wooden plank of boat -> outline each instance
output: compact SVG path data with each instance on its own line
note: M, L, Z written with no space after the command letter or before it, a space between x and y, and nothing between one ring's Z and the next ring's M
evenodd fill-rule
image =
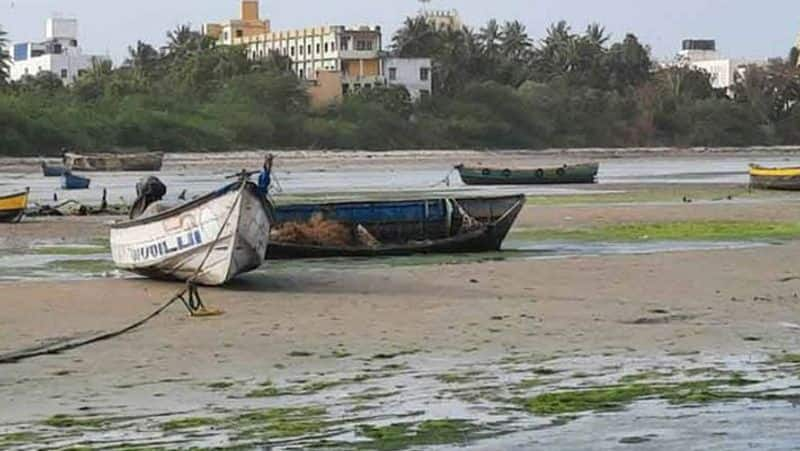
M191 280L199 284L215 286L224 284L238 275L255 269L263 264L267 248L270 225L270 208L265 198L258 193L257 186L250 182L237 182L217 191L156 215L114 224L111 229L110 240L113 260L117 267L149 277L160 279Z
M0 196L0 223L13 223L20 222L24 215L27 206L29 194L29 188L25 191L8 195Z
M162 167L164 154L161 152L150 152L146 153L102 153L88 154L66 153L64 156L64 162L66 167L74 171L93 172L154 171L160 171Z
M69 190L79 190L88 189L92 180L88 178L75 175L68 171L66 171L62 176L62 189Z
M65 168L62 166L56 166L48 165L44 160L41 164L42 169L44 177L59 177L63 176L65 172Z
M762 189L785 190L800 190L800 167L771 168L754 165L750 165L750 184L752 188Z
M468 185L527 185L550 184L586 184L595 183L600 164L593 163L574 165L564 165L559 167L541 168L501 168L456 166L464 183Z
M268 251L268 259L287 259L345 257L369 257L440 253L490 252L499 249L525 203L525 195L485 198L436 199L411 201L357 202L316 205L293 205L276 208L276 229L288 221L301 221L321 212L349 227L360 225L379 240L387 238L395 242L382 242L377 246L351 245L321 245L292 242L271 241ZM462 213L479 222L477 227L465 230L461 227L463 220Z

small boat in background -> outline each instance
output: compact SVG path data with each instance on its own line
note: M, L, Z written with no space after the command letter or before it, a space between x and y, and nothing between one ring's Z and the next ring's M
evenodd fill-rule
M262 265L265 259L269 237L271 206L255 184L246 180L240 180L221 189L173 208L166 207L160 202L154 202L145 208L140 216L111 226L110 239L112 258L117 267L151 278L189 281L204 285L216 286L224 284L238 275L255 269Z
M479 198L447 198L395 201L348 202L324 204L292 205L277 207L275 211L275 221L268 251L268 259L285 259L343 257L366 257L440 253L490 252L499 249L525 203L525 195Z
M750 167L750 187L758 189L789 190L800 190L800 167L772 168L752 164Z
M153 171L157 172L161 170L163 163L164 154L161 152L147 152L143 153L102 153L88 154L64 153L64 165L72 171L93 172L113 172L136 171L148 172Z
M66 170L64 166L52 166L48 164L42 160L41 165L44 177L59 177L63 176Z
M26 191L8 195L0 196L0 223L15 223L21 221L27 207L29 193L29 189L24 190Z
M565 165L559 167L543 168L507 168L469 167L462 165L456 166L464 183L468 185L528 185L551 184L588 184L595 183L600 164L594 163L589 164Z
M78 176L73 174L69 171L65 171L65 172L62 176L62 189L69 190L77 190L88 189L90 185L91 181L89 178Z

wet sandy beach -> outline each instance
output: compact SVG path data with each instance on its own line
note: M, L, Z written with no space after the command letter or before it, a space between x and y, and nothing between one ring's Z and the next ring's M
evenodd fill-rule
M738 184L600 184L556 202L534 196L523 211L504 253L464 257L272 263L222 289L202 289L205 303L225 311L223 316L193 320L178 304L131 334L63 354L0 366L0 449L101 449L250 448L413 449L462 446L477 449L677 449L797 448L796 420L800 398L800 242L789 236L727 238L731 246L710 246L722 240L694 241L696 249L665 244L640 253L624 251L654 242L643 236L638 242L557 242L578 249L571 255L547 255L549 233L628 224L709 223L795 225L800 218L796 197L784 193L750 194ZM20 225L0 227L0 269L11 276L0 283L0 354L38 344L43 340L80 337L124 327L165 303L181 284L142 280L101 266L61 265L65 280L53 281L19 269L25 258L105 261L104 240L111 217L36 218ZM623 249L615 255L595 255L588 251L602 244Z

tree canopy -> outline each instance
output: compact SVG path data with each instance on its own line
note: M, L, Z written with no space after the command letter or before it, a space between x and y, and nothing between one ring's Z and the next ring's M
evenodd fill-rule
M332 148L365 149L419 148L513 148L725 145L800 144L800 75L795 48L787 59L747 68L730 91L715 90L709 73L679 65L663 67L653 63L649 47L631 33L614 40L599 23L575 32L565 21L550 25L536 41L521 22L491 20L477 29L437 30L423 17L408 18L392 38L391 53L401 57L431 57L433 95L413 102L406 88L378 86L350 93L340 104L319 110L310 107L306 81L297 78L288 57L274 52L253 60L244 47L217 45L185 24L165 33L165 41L161 46L139 41L130 46L124 63L115 68L110 61L98 59L68 88L54 74L42 73L0 87L0 155L56 155L64 146L97 151L108 146L140 146L171 151L196 151L244 148ZM8 53L0 51L0 85L7 79Z

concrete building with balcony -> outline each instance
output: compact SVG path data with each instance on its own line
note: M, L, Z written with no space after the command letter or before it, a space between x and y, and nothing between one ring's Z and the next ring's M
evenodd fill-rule
M382 81L382 71L380 54L382 50L382 37L380 27L360 26L351 27L340 25L315 27L283 31L273 31L269 21L259 18L259 0L241 0L241 18L219 24L213 23L204 25L203 32L216 39L220 45L244 45L251 59L266 58L272 51L288 57L292 60L292 68L301 79L316 80L319 72L340 72L343 93L362 88L369 88Z
M45 40L41 42L32 42L16 43L12 44L10 71L10 77L11 81L17 81L27 76L35 76L43 72L51 72L60 78L64 84L72 84L78 76L91 67L94 59L102 57L83 54L78 39L78 23L76 19L50 18L46 24Z

